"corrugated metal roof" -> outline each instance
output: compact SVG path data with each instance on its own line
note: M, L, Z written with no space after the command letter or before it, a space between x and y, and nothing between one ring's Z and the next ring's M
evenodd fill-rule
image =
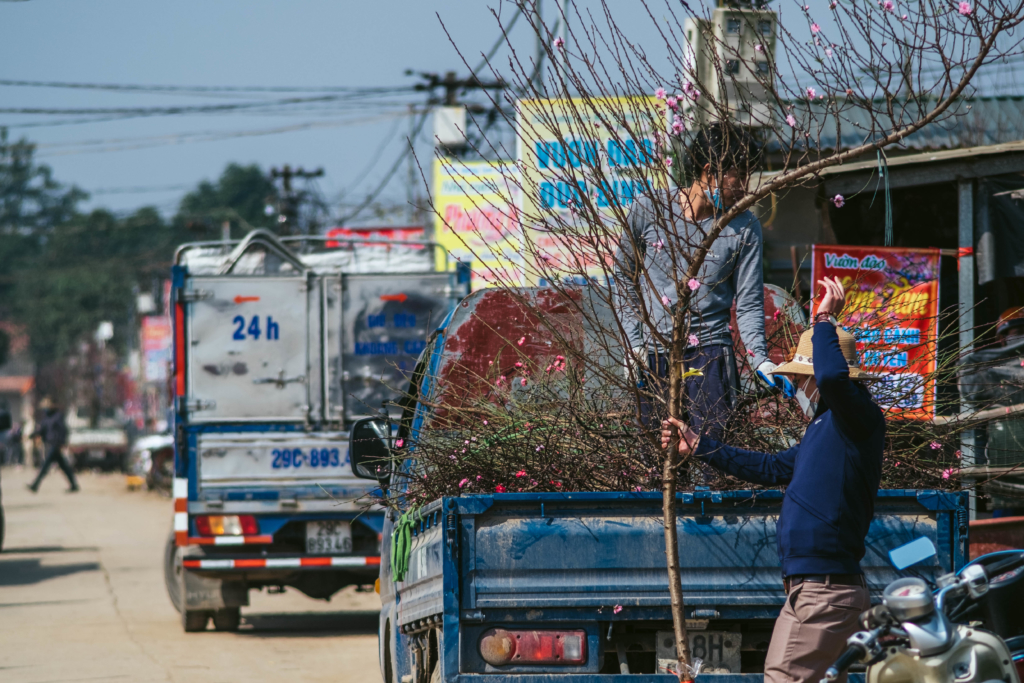
M1024 96L966 98L954 105L940 120L907 137L903 145L889 149L928 150L958 149L1001 144L1024 139ZM802 101L793 103L792 112L801 130L810 131L812 146L824 150L833 150L839 147L844 149L854 147L866 141L877 138L878 134L902 127L918 118L918 112L901 101L893 102L894 114L875 121L866 109L851 102L843 107L837 119L821 104ZM777 141L769 146L776 149L788 143ZM880 101L875 104L880 108L886 103Z

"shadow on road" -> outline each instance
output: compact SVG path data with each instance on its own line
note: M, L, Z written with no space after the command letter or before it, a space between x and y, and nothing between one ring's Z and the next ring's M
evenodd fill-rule
M244 624L238 634L243 635L261 637L330 637L342 635L377 635L379 626L379 611L369 611L326 613L321 612L303 613L295 613L245 614L243 609Z
M6 548L2 551L4 555L23 554L35 554L64 552L95 551L99 550L96 546L75 547L53 546L37 546L35 547L20 547Z
M95 562L77 563L60 565L44 566L39 559L22 559L4 560L0 555L0 587L30 585L54 578L85 572L96 571L100 570L100 565Z

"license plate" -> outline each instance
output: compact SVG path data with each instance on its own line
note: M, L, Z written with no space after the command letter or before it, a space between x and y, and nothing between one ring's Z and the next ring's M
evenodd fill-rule
M306 523L306 552L312 554L336 554L352 552L352 539L350 523L345 521L311 521Z
M688 630L688 635L691 657L701 659L703 663L700 674L740 674L740 656L741 634L737 632L705 631ZM658 673L676 673L677 658L673 631L659 631L656 645Z

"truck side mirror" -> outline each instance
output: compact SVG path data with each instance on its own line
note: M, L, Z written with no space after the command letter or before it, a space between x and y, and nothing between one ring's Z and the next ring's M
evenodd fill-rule
M352 466L355 476L366 479L375 479L382 485L386 486L390 480L391 455L389 446L390 432L388 424L383 420L371 417L358 420L351 429L349 446Z

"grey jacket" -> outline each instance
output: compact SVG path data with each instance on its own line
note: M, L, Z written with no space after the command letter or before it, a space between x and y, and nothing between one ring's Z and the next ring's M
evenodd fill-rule
M676 279L684 277L687 264L683 257L693 251L713 225L713 217L696 224L683 220L680 207L674 204L670 215L675 227L664 229L670 219L668 197L676 198L676 190L657 195L661 203L656 214L652 199L646 196L637 199L632 205L615 254L615 276L623 320L631 334L631 342L634 347L653 343L650 332L640 323L641 299L658 331L666 337L671 337L673 307L676 302ZM731 306L735 300L740 336L745 346L754 355L749 359L754 369L767 359L764 325L764 297L762 259L763 248L761 226L751 212L747 211L734 218L714 242L696 278L702 284L691 296L691 334L695 334L701 344L733 344L729 328ZM670 239L677 245L674 251L670 246Z

